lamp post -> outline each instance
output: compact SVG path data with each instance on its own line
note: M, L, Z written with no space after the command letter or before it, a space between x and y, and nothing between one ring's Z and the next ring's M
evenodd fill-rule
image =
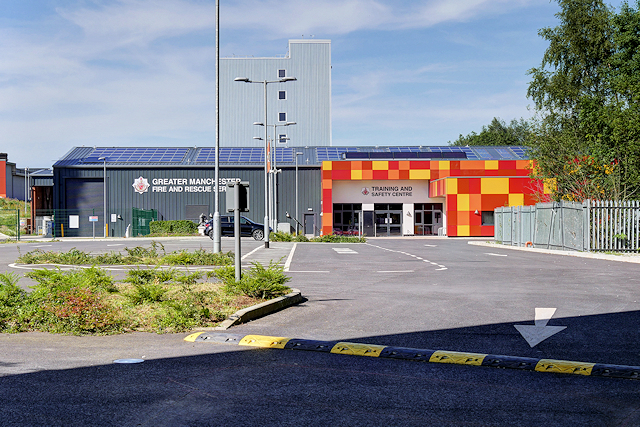
M261 81L253 81L246 77L236 77L234 81L249 83L256 83L263 84L264 90L264 145L265 143L264 152L264 180L265 188L264 192L265 204L264 231L265 248L269 248L269 211L268 213L269 205L268 182L269 175L267 158L268 146L268 130L266 125L268 122L267 117L267 85L270 83L279 83L298 80L294 77L284 77L280 79L272 81L265 80Z
M277 230L278 217L277 206L277 202L278 198L277 193L277 174L278 172L276 163L277 155L277 144L279 140L277 136L277 127L296 125L296 122L288 122L281 124L272 124L267 126L274 126L274 135L272 140L273 148L270 147L270 157L269 159L271 163L269 181L269 196L270 206L269 215L272 222L270 225L274 230ZM253 125L264 126L264 124L260 122L254 122Z
M106 203L107 205L106 198L106 179L107 181L106 172L106 157L101 157L97 159L102 161L104 162L103 171L103 206L104 228L104 237L107 238L107 210Z
M217 253L221 252L221 230L219 206L219 147L220 120L219 113L219 105L220 101L219 94L219 61L220 57L219 52L219 35L220 9L219 0L216 0L216 22L215 26L216 30L215 36L216 54L215 78L216 94L216 108L215 106L216 116L215 145L215 161L214 180L215 184L214 201L214 213L212 227L213 237L213 253Z
M298 223L299 219L298 188L298 156L303 155L303 153L301 152L297 152L296 151L295 156L296 161L295 166L296 167L295 172L296 177L295 178L295 197L296 219L296 234L300 233L299 232L299 225L298 227L299 221Z

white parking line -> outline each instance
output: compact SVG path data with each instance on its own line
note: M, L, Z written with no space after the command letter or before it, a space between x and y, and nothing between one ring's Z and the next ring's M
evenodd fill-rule
M506 257L509 255L503 254L488 253L484 253L487 255L494 256Z
M359 253L349 248L332 248L336 253L341 254L356 254Z
M377 273L412 273L416 271L412 270L400 270L396 271L389 270L385 271L377 271Z
M297 241L293 246L285 263L284 267L284 271L287 272L289 271L290 265L295 251L297 246Z

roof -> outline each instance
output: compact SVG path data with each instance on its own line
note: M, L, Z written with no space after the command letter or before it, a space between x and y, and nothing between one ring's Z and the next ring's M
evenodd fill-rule
M323 161L358 160L410 160L414 159L431 160L523 160L528 159L525 147L515 146L492 147L422 146L389 146L383 147L281 147L275 149L276 156L275 165L292 166L296 164L296 153L301 156L298 160L300 166L320 166ZM56 167L101 167L105 165L123 167L212 167L215 163L215 147L75 147L53 165ZM260 147L219 147L220 165L225 166L255 167L264 164L264 149Z

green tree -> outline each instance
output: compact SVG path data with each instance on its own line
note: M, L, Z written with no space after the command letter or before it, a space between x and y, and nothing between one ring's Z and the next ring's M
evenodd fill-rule
M540 30L539 34L549 42L540 67L531 69L528 73L532 76L527 95L534 101L538 114L533 127L533 136L530 142L531 154L536 163L533 175L538 178L556 180L554 199L580 200L585 198L608 199L626 199L638 196L640 188L640 162L637 157L640 139L640 122L638 118L639 71L640 59L637 51L640 41L640 16L637 10L624 4L620 14L616 14L605 6L601 0L557 0L562 10L557 15L561 25Z
M523 119L517 120L512 120L508 126L501 118L494 117L489 126L483 126L480 134L473 132L466 136L460 135L458 139L452 142L448 141L449 145L456 146L465 146L469 145L478 146L518 146L525 145L530 135L530 124Z

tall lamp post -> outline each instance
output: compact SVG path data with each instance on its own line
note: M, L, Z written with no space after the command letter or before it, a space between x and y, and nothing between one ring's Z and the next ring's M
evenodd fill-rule
M101 157L97 159L102 161L104 162L103 171L103 206L104 228L104 237L107 238L107 210L106 203L107 205L106 198L106 187L107 189L106 182L107 179L106 174L106 162L107 158L105 157Z
M272 222L271 226L275 231L277 228L278 219L277 206L277 167L276 163L277 145L278 138L277 137L277 127L296 125L296 122L286 122L282 124L272 124L266 126L273 126L274 130L274 135L272 140L273 148L269 150L270 152L271 167L269 181L269 194L270 206L269 215ZM263 122L254 122L253 125L264 126Z
M264 90L264 137L264 181L265 187L264 194L265 204L264 231L265 248L269 248L269 215L268 208L269 210L268 177L269 176L267 155L268 149L268 130L266 125L268 122L267 117L267 85L270 83L279 83L298 80L294 77L284 77L280 79L272 81L262 80L264 81L253 81L246 77L236 77L234 81L250 83L256 83L263 84Z
M219 0L216 0L216 21L215 25L216 31L215 36L216 64L215 68L216 104L215 111L216 116L215 145L215 161L214 180L215 184L214 201L214 212L212 228L213 236L213 253L217 253L221 252L221 230L219 206L219 191L220 187L219 176L219 153L220 149L219 138L220 128L219 105L220 101L219 92L219 61L220 57L219 52L219 35L220 9Z
M303 152L296 152L295 155L296 162L295 165L296 169L295 170L296 174L295 189L295 198L296 218L296 234L300 233L299 232L299 213L298 192L298 156L303 155Z

